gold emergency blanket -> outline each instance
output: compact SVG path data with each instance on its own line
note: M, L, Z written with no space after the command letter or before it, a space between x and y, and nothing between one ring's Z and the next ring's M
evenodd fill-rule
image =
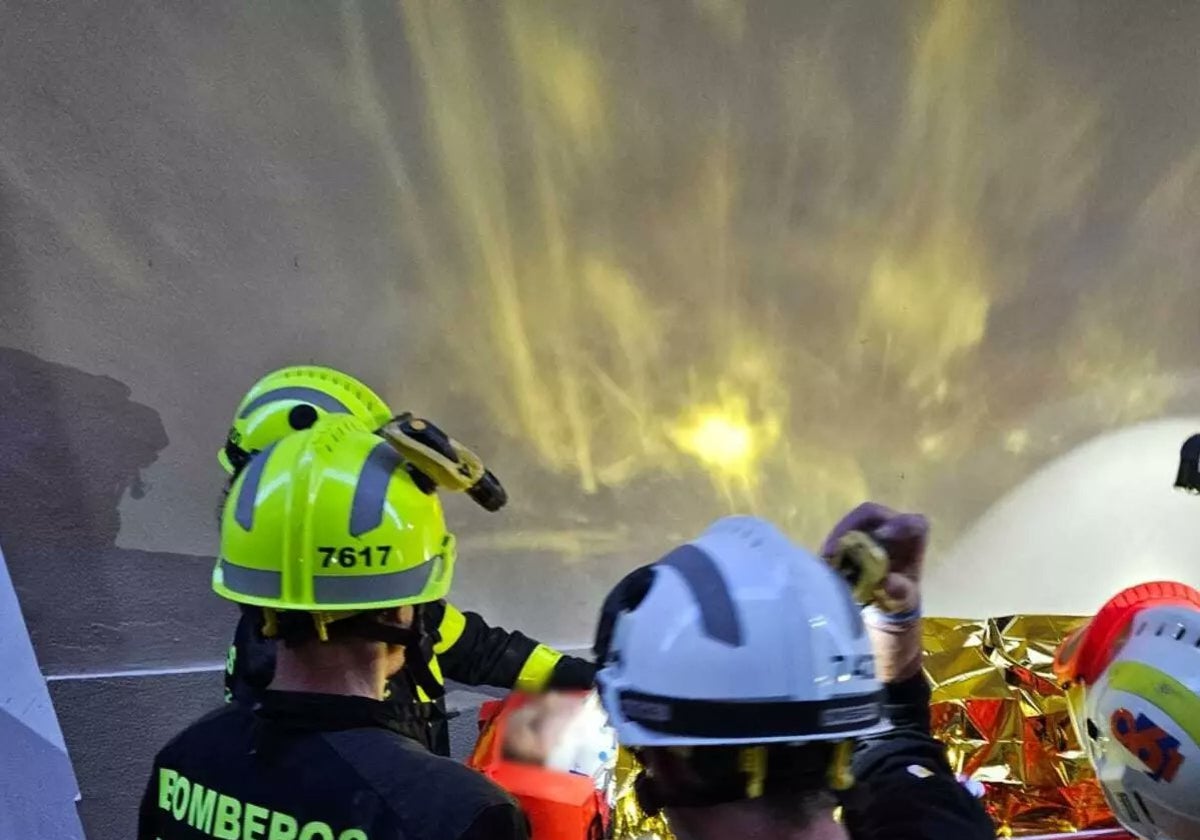
M1002 835L1065 832L1115 824L1073 732L1064 696L1055 683L1051 668L1055 650L1063 637L1086 620L1078 617L1029 615L977 621L946 619L925 619L925 670L933 688L933 732L946 743L951 764L958 772L985 783L985 801Z
M1003 837L1076 831L1115 824L1075 738L1062 692L1056 687L1051 670L1054 652L1062 638L1085 620L1077 617L1028 615L978 620L925 618L925 671L933 689L933 732L946 743L951 764L959 773L985 783L985 803ZM643 840L672 837L661 817L648 818L638 807L631 787L638 771L637 762L624 751L618 763L614 835L617 840Z
M673 840L673 835L661 816L647 816L639 806L633 791L633 784L642 767L627 750L621 748L619 754L615 773L616 789L616 797L612 817L612 837L616 840Z

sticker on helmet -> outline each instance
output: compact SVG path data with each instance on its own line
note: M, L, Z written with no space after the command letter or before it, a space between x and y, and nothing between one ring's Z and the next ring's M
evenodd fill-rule
M1134 715L1131 711L1122 708L1116 710L1111 717L1111 729L1116 739L1147 768L1147 775L1156 782L1173 782L1185 758L1180 750L1180 742L1143 714Z

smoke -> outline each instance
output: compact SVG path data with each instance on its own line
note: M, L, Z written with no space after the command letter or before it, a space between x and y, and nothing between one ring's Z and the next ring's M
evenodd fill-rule
M421 91L425 147L418 159L381 131L374 138L396 176L398 230L421 263L420 282L436 302L455 389L532 478L579 498L621 496L601 514L577 514L588 502L543 505L542 525L555 533L611 515L628 522L696 520L727 509L759 511L811 541L844 509L867 495L934 512L948 534L1039 463L1089 434L1156 415L1169 403L1180 345L1196 349L1188 317L1200 304L1200 292L1188 275L1200 242L1197 220L1200 149L1191 137L1135 200L1112 207L1113 155L1105 120L1118 103L1103 66L1089 65L1089 86L1030 35L1032 23L1001 3L898 4L868 31L865 22L879 7L697 2L693 5L510 2L485 6L406 0L399 5ZM1056 403L1076 406L1069 419L1048 432L1033 420ZM379 100L365 76L355 85L360 112ZM361 36L346 38L361 67L370 67ZM362 28L354 6L345 7L349 35ZM407 177L415 165L428 168L420 186Z

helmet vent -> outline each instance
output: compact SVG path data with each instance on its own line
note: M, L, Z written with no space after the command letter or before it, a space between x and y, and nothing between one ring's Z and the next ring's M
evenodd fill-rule
M1133 796L1145 817L1146 820L1152 824L1156 824L1150 813L1143 799L1138 792L1134 791Z
M1137 823L1143 822L1140 816L1134 808L1127 794L1123 792L1118 792L1117 797L1119 802L1125 812L1126 821Z
M316 410L312 405L305 403L299 403L290 410L288 417L289 424L293 430L304 430L312 427L317 421L319 416Z
M1155 637L1161 637L1165 630L1165 624L1160 624L1157 629L1155 633Z
M1177 627L1174 637L1175 641L1179 641L1183 639L1187 629L1184 625L1180 624Z
M1147 628L1147 621L1142 621L1138 626L1135 635L1139 636L1143 635Z

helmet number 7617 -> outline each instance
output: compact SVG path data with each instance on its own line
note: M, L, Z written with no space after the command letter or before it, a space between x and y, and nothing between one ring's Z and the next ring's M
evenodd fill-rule
M378 566L386 566L392 549L390 545L373 546L367 546L360 549L352 546L321 546L316 549L323 555L321 564L322 568L328 568L335 564L343 568L352 568L360 564L367 567Z

